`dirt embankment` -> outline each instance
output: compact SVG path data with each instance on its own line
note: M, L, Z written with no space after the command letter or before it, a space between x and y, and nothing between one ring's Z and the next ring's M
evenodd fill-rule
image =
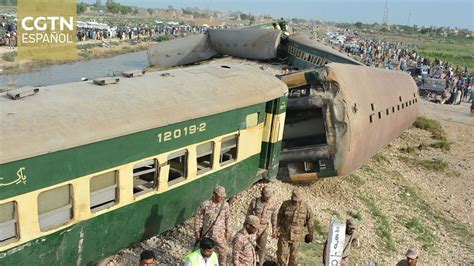
M327 234L328 225L331 219L345 219L351 216L359 220L359 232L361 239L361 247L353 249L351 261L358 264L368 261L384 264L395 264L403 255L407 248L414 247L419 250L421 265L439 265L470 264L474 263L474 235L472 221L473 214L474 174L473 162L474 156L474 117L468 115L468 105L454 106L443 106L422 101L422 115L441 122L445 135L445 139L435 139L430 131L412 127L372 158L369 163L349 176L325 179L309 185L300 185L316 217L316 240L311 244L303 244L300 262L309 265L320 265L323 244ZM136 264L138 256L143 249L151 249L155 251L161 263L180 263L191 247L193 240L191 221L186 222L167 232L142 243L137 247L123 251L108 260L107 265ZM233 232L240 228L244 219L244 213L251 198L257 196L263 184L256 184L249 189L238 194L231 203ZM276 192L275 198L280 203L289 197L294 185L276 181L269 184ZM276 240L271 240L268 259L275 259L276 247Z
M143 42L136 44L132 44L129 42L121 42L115 41L103 47L101 42L93 42L89 41L87 42L78 44L77 52L78 54L77 59L71 60L18 60L16 57L16 50L6 50L6 48L0 47L0 70L7 74L21 73L26 72L49 65L53 65L64 64L78 61L102 58L106 58L118 55L123 54L145 50L150 46L158 43L155 42Z

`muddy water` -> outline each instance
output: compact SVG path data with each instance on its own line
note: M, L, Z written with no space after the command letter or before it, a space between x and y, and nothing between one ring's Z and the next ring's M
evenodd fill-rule
M141 51L115 56L110 58L96 59L85 61L81 61L67 64L47 66L28 72L17 74L5 75L7 74L0 74L0 87L9 86L42 86L79 81L84 77L90 79L101 77L110 76L125 71L138 69L142 69L148 66L148 60L146 55L146 51Z

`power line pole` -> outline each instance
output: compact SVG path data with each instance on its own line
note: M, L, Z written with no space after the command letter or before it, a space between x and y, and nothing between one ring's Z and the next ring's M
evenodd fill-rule
M388 24L388 16L389 12L388 5L388 0L386 0L385 4L384 13L382 24L383 25Z
M407 25L409 26L410 24L411 15L411 11L410 10L408 17Z

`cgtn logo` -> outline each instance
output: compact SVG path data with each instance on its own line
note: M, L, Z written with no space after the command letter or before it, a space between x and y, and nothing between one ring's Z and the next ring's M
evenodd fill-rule
M71 34L74 30L75 26L74 17L52 16L44 16L34 17L31 16L21 19L20 27L22 28L21 39L22 44L47 44L45 43L54 44L73 44L73 34Z

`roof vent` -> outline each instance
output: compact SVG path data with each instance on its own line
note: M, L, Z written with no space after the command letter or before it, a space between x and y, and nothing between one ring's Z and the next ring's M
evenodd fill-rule
M14 100L22 99L22 98L33 95L39 92L39 88L31 86L25 86L27 87L22 87L17 89L11 90L7 92L7 95L13 99Z
M145 70L131 70L133 71L129 71L123 72L123 76L129 78L135 77L142 76L145 74Z
M104 85L114 84L118 83L120 79L117 77L106 77L104 78L98 78L93 80L93 83L97 85L103 86Z

